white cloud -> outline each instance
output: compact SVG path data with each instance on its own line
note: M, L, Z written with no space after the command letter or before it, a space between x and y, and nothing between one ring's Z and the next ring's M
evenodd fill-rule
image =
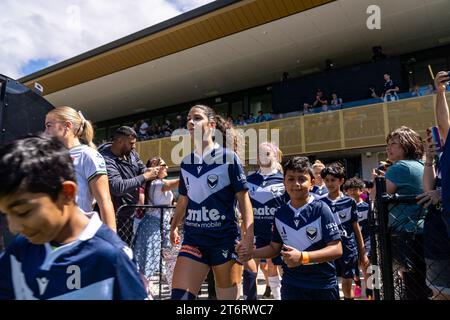
M146 28L212 1L206 0L135 0L128 1L118 0L20 0L1 0L0 29L0 73L14 78L18 78L25 75L23 71L33 61L40 61L40 64L53 64L70 58L130 34Z

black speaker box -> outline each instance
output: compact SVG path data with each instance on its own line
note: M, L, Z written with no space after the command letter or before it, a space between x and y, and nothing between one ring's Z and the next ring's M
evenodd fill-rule
M43 132L46 113L55 108L37 92L29 88L17 81L0 74L0 146L13 140L24 136L28 134L33 134Z

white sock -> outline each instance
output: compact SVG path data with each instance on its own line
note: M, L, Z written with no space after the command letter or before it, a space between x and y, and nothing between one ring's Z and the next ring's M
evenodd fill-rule
M272 277L268 277L270 287L275 300L281 300L281 284L280 277L278 276L274 276Z

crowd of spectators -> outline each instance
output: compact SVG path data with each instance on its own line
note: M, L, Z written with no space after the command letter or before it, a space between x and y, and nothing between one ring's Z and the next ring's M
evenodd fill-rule
M299 111L295 112L291 112L285 115L277 115L272 112L264 113L261 109L256 116L252 113L247 114L246 112L239 114L235 117L229 114L226 118L228 122L236 126L241 126L268 121L287 116L291 116L299 114L307 114L339 110L345 107L354 106L358 106L357 101L346 102L344 106L344 99L334 90L329 96L319 87L310 102L305 102ZM383 75L384 81L383 88L377 88L374 84L369 85L366 96L366 100L361 100L365 104L396 101L402 98L411 98L428 95L435 94L436 90L433 84L429 84L425 86L416 85L410 88L408 92L400 93L400 89L396 81L392 79L390 74L387 72ZM163 124L157 123L150 123L145 120L141 120L134 124L133 128L137 133L137 137L138 141L142 141L169 137L174 134L179 135L189 134L186 128L186 120L179 114L175 121L165 120Z

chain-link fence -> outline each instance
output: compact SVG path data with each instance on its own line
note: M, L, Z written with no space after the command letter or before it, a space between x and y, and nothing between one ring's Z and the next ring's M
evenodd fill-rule
M173 247L170 243L169 237L170 227L170 220L173 215L175 206L124 205L119 207L116 214L117 224L117 232L120 238L132 248L138 265L139 270L146 285L148 292L156 299L170 299L171 282L174 268L179 249L179 246Z
M440 233L436 230L428 230L424 233L419 225L423 222L422 218L432 213L420 208L416 216L410 218L416 224L418 228L399 231L389 226L389 217L395 207L407 210L417 205L416 195L390 195L386 193L386 183L384 177L376 178L377 195L374 208L370 216L371 220L372 259L371 263L379 269L380 280L377 287L381 289L377 298L384 300L421 300L438 298L443 299L448 299L448 290L450 283L448 276L448 255L446 260L445 255L441 258L425 259L430 253L429 247L437 244L445 250L450 248L450 242L445 233ZM434 227L429 223L430 228Z

